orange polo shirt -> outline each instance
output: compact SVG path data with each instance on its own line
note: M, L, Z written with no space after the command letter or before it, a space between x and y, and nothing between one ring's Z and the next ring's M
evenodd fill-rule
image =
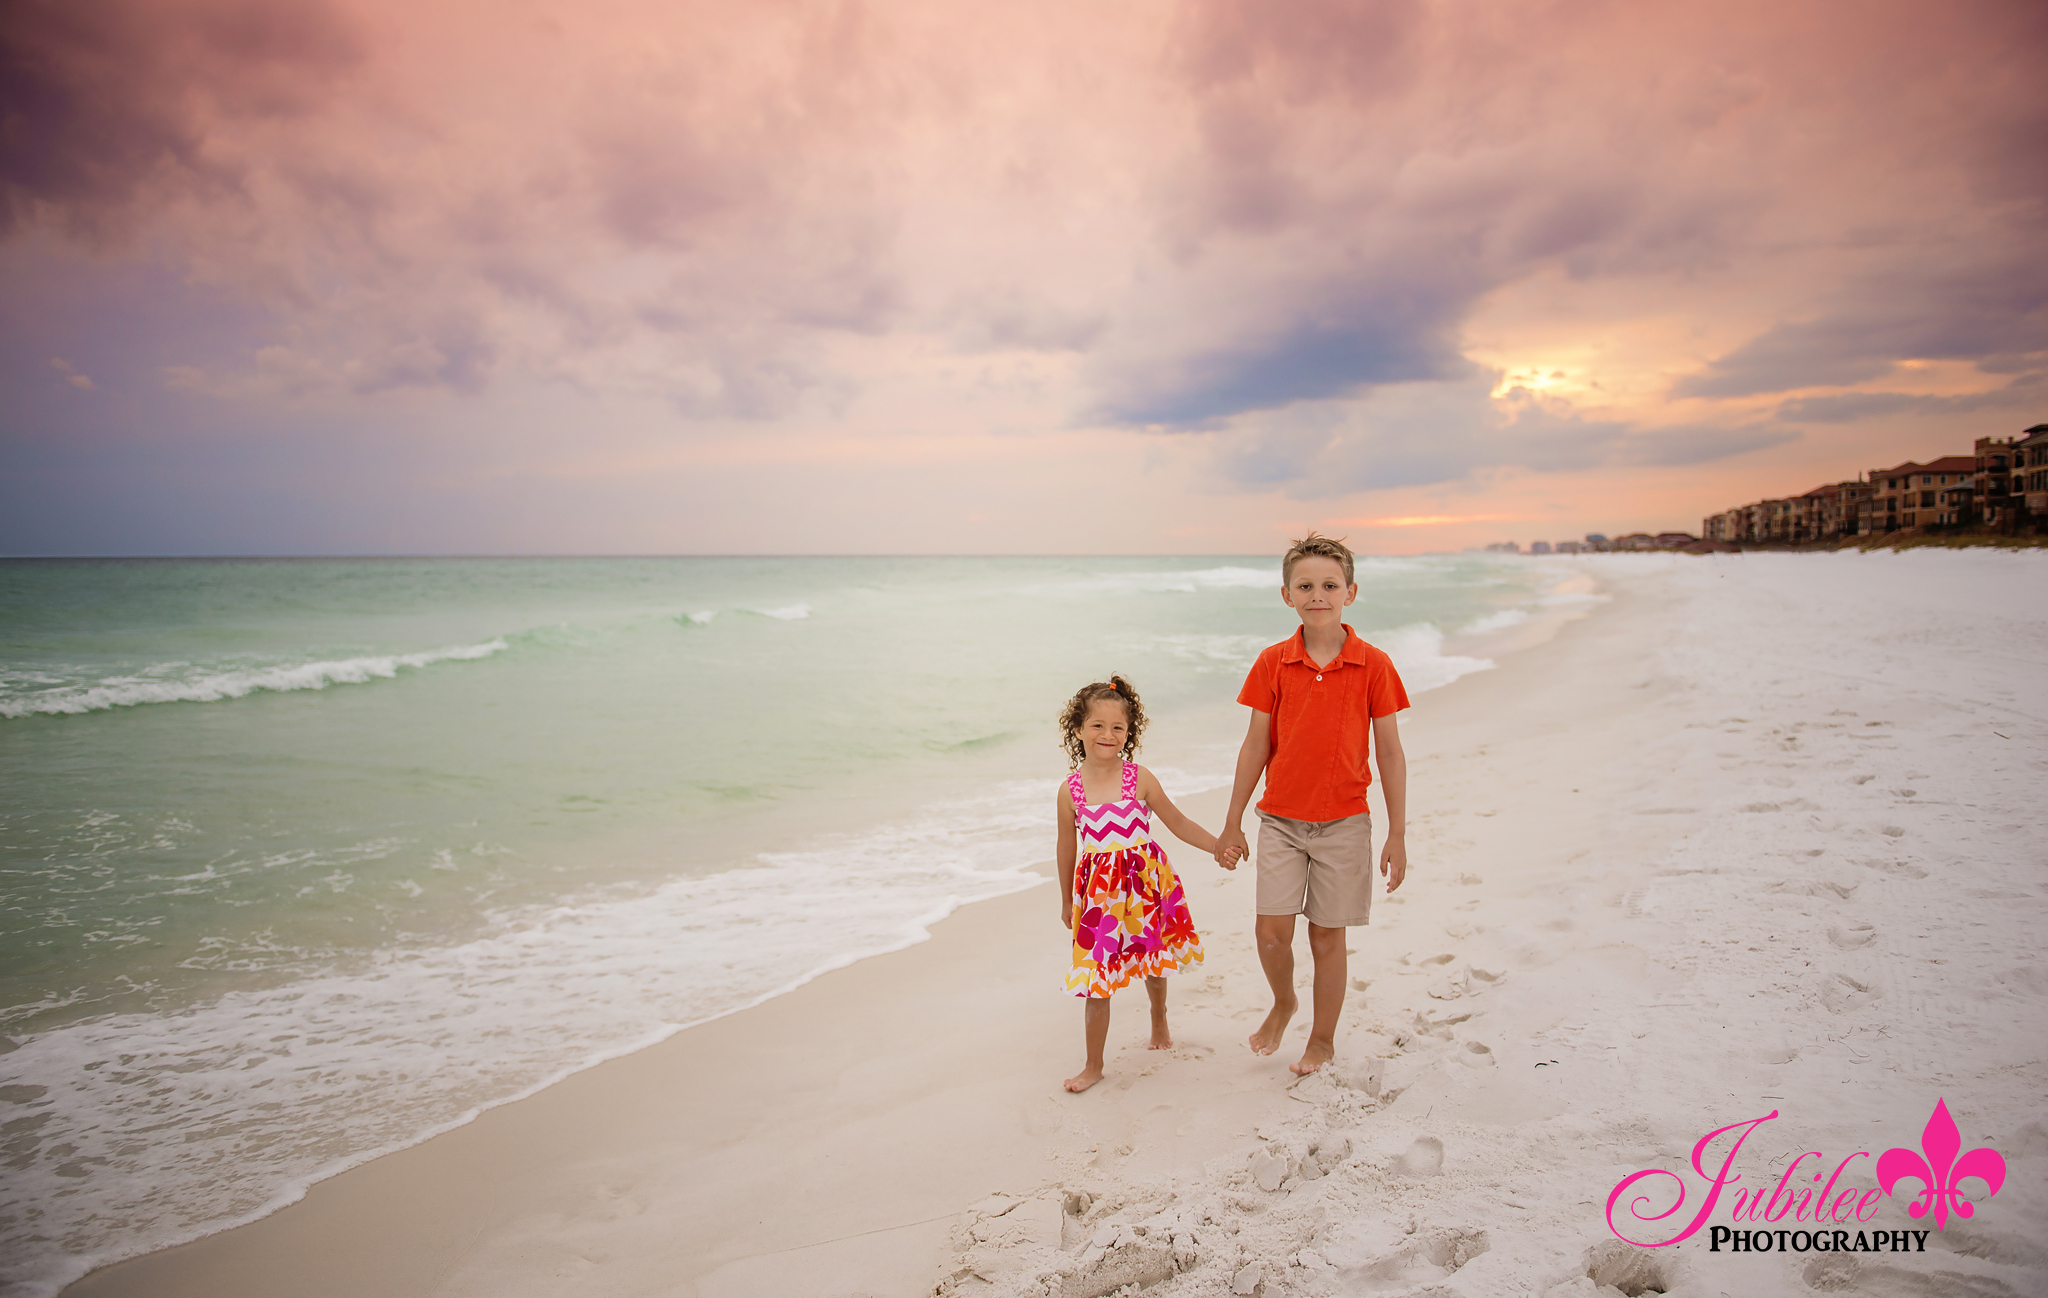
M1346 624L1347 638L1338 658L1320 671L1306 655L1302 630L1288 640L1264 649L1254 664L1236 701L1270 716L1271 751L1266 770L1266 789L1257 809L1272 815L1311 822L1333 821L1366 812L1372 721L1410 706L1396 668L1386 654L1363 640Z

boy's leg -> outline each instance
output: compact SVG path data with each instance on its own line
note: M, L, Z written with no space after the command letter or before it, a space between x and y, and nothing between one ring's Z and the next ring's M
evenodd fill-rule
M1270 1055L1279 1049L1285 1031L1299 1004L1294 987L1295 965L1292 946L1296 916L1302 909L1308 886L1310 862L1304 839L1307 824L1261 813L1256 864L1256 940L1261 965L1273 993L1272 1009L1247 1043L1256 1054Z
M1084 1003L1084 1031L1088 1061L1082 1071L1064 1082L1065 1089L1071 1092L1084 1091L1101 1079L1104 1069L1104 1056L1110 1017L1110 999L1106 997L1088 997Z
M1295 965L1292 946L1296 916L1259 914L1256 918L1255 930L1259 959L1273 993L1273 1005L1266 1018L1249 1039L1250 1048L1257 1054L1271 1055L1280 1047L1286 1027L1299 1006L1294 987Z
M1313 1016L1309 1041L1300 1061L1290 1067L1295 1073L1305 1075L1319 1069L1334 1056L1334 1040L1343 1007L1348 979L1347 927L1368 924L1374 880L1370 817L1363 814L1311 827L1304 912L1309 922L1309 938L1313 962Z
M1303 1075L1316 1071L1334 1056L1334 1039L1344 1002L1348 975L1347 937L1345 928L1327 928L1311 921L1308 926L1309 942L1313 960L1312 1024L1309 1039L1301 1060L1290 1067L1293 1072Z
M1156 1050L1171 1048L1173 1044L1167 1018L1167 980L1163 977L1147 977L1146 984L1152 1017L1152 1037L1148 1048Z

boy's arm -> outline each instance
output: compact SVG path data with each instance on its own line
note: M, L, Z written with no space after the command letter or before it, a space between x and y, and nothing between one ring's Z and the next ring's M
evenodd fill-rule
M1395 713L1373 719L1373 737L1389 825L1388 834L1380 859L1380 871L1386 878L1389 895L1398 889L1404 879L1407 866L1405 841L1406 763Z
M1077 834L1071 795L1066 785L1062 783L1056 796L1056 813L1057 835L1056 861L1060 887L1060 912L1062 927L1071 931L1073 926L1072 912L1074 877L1077 861Z
M1176 837L1201 851L1217 854L1220 846L1217 838L1184 814L1173 804L1153 774L1141 765L1139 769L1137 794Z
M1218 837L1218 859L1221 864L1225 855L1233 856L1232 864L1225 868L1234 868L1234 860L1249 856L1249 847L1241 826L1242 819L1271 754L1271 714L1253 708L1247 734L1239 753L1231 799L1222 830Z

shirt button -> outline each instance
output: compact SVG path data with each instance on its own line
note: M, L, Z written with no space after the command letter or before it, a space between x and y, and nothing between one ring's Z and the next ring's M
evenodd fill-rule
M1315 680L1319 682L1323 680L1323 675L1319 673L1316 675Z

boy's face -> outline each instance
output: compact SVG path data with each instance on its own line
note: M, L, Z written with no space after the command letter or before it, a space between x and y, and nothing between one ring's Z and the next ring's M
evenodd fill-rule
M1346 583L1342 564L1336 559L1323 556L1310 556L1297 560L1282 591L1284 602L1299 615L1305 627L1321 629L1341 625L1342 610L1356 599L1357 591L1356 583Z

